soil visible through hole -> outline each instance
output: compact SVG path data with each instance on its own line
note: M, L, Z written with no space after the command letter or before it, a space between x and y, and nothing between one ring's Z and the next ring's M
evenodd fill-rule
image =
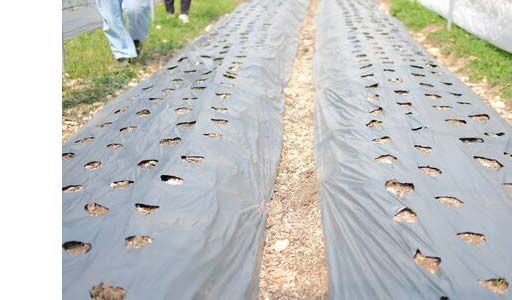
M314 15L318 1L313 0L301 31L299 49L294 63L292 77L285 91L284 140L273 199L267 205L268 217L266 227L266 237L260 275L260 287L258 299L327 299L327 270L322 228L318 188L314 165L314 143L313 112L314 90L312 80L312 64L314 49Z
M126 295L126 291L122 288L120 287L116 287L112 286L108 283L103 282L98 285L91 288L89 292L90 296L90 299L95 300L106 300L104 299L113 300L121 300L125 299Z

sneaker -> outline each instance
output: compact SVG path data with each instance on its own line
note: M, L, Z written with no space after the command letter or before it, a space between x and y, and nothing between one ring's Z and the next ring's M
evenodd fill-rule
M118 65L119 66L124 67L129 65L130 61L130 59L128 58L120 58L116 59L116 61Z
M136 51L137 56L140 56L142 53L143 44L142 42L138 40L133 40Z
M185 14L181 14L179 17L179 18L184 24L189 23L189 19L187 15Z

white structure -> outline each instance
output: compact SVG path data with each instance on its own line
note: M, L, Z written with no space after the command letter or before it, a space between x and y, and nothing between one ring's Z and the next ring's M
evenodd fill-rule
M453 2L453 9L452 22L479 37L508 52L512 52L512 0L423 0L419 0L421 4L450 20L449 10L450 12L450 2Z

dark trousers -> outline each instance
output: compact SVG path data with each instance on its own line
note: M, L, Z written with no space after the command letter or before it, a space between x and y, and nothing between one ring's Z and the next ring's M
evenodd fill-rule
M180 6L181 14L188 14L190 8L191 2L191 0L180 0ZM174 0L164 0L165 8L166 6L166 11L170 14L174 14Z

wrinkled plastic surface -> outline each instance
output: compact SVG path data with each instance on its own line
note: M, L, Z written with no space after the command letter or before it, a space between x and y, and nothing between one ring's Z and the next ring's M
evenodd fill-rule
M68 9L72 9L81 6L95 5L95 0L62 0L62 8L63 10Z
M316 48L314 68L316 91L315 114L316 154L328 264L330 295L331 299L439 299L444 296L454 299L512 299L510 288L505 296L500 296L480 286L479 280L502 278L512 282L512 192L503 184L512 182L512 132L506 123L476 95L446 69L436 64L407 34L407 30L396 21L379 10L374 2L351 0L321 0L316 18ZM425 256L439 257L441 261L437 273L426 273L414 260L417 249ZM414 191L399 198L385 188L386 181L394 179L402 183L414 183ZM406 206L417 214L416 223L395 223L392 218ZM467 244L456 235L463 232L482 233L487 241L479 245ZM440 203L439 196L455 197L464 203L459 207L449 207ZM496 159L502 168L489 168L480 164L473 156ZM443 173L432 178L417 167L436 167ZM383 155L393 155L397 160L390 164L380 163L374 159ZM431 153L420 152L414 145L431 147ZM478 114L486 114L489 118L486 122L475 119ZM460 126L450 124L447 119L461 119ZM478 138L466 144L460 138Z
M512 0L455 0L453 11L453 22L467 31L479 37L508 52L512 52ZM449 0L420 0L421 4L447 19L449 15Z
M101 28L103 20L97 9L96 5L94 2L82 3L75 7L65 7L71 5L68 3L63 3L64 8L62 12L62 27L63 39L65 40L73 38L82 33L93 31L99 28Z
M88 290L102 282L124 288L128 299L256 299L261 252L264 239L265 202L270 201L282 142L282 113L284 105L283 89L289 78L298 43L299 30L309 3L305 0L263 0L244 3L209 33L192 44L158 73L110 103L63 147L66 158L63 163L63 242L76 241L90 244L92 248L85 254L73 257L63 250L63 299L88 299ZM132 236L149 236L153 241L139 249L127 249L124 239ZM83 208L92 201L109 209L106 215L92 216ZM159 207L150 215L143 215L136 210L138 203ZM125 180L133 182L128 187L113 189L112 183ZM80 192L70 192L69 185L82 186ZM89 162L101 162L101 168L90 169L99 166ZM153 168L147 160L157 161Z

